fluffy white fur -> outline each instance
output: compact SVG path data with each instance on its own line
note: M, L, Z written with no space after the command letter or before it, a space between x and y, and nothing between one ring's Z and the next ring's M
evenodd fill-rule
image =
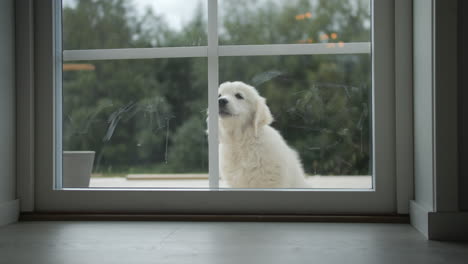
M227 82L220 85L219 90L219 114L220 168L221 178L226 181L231 188L307 188L304 173L298 154L288 146L278 131L269 125L273 122L273 118L264 98L259 95L255 88L237 80L237 82Z

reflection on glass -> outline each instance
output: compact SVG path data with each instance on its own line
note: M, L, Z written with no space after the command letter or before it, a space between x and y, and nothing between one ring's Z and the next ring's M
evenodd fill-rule
M205 121L207 104L207 58L180 59L134 60L63 62L63 127L64 177L72 175L93 175L92 180L64 181L66 187L161 187L208 187L208 153ZM242 81L254 86L267 101L275 120L272 126L279 130L286 142L297 151L313 188L370 188L372 167L371 139L371 54L355 55L324 55L237 57L220 57L220 81ZM63 50L157 47L198 46L207 44L207 0L159 0L63 0ZM301 1L261 0L219 0L219 39L221 45L265 44L326 43L328 47L343 47L346 42L370 42L370 0ZM335 180L316 185L321 178L317 175L333 175ZM365 180L353 180L346 185L351 174ZM229 187L225 179L221 178L220 187Z
M77 167L84 172L92 170L93 177L107 177L108 181L100 183L99 179L92 180L91 186L100 187L132 187L132 179L151 181L159 177L160 181L144 182L133 182L138 187L175 187L164 181L179 178L188 179L186 186L175 185L179 187L207 187L208 151L205 125L207 102L206 58L184 59L130 60L78 62L64 62L63 83L63 139L64 161L64 182L66 187L84 187L74 181L67 185L67 175L76 179ZM190 179L206 179L196 184L191 184ZM122 180L128 181L126 186L120 186Z
M266 98L268 106L275 120L272 124L281 134L288 144L298 152L306 174L310 176L315 175L354 176L372 175L371 130L371 55L326 55L304 56L220 57L220 82L239 80L256 87L260 95ZM365 181L353 186L363 188L370 188L371 180L368 176ZM341 182L334 186L329 184L327 188L340 188L344 186Z
M63 50L93 49L136 48L182 46L202 46L207 44L207 0L98 0L94 1L82 0L63 0L63 11L62 15L63 21Z
M293 0L289 1L277 0L220 0L219 9L219 41L221 45L277 44L335 43L358 42L370 42L370 16L370 0L329 0L325 1L313 0Z

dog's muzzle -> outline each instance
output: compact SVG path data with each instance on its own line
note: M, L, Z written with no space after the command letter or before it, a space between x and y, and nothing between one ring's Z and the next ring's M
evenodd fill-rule
M219 108L223 108L228 104L228 100L224 98L219 98L221 99L218 99Z
M227 105L229 101L228 100L224 98L220 98L219 100L218 98L219 114L219 115L223 117L226 116L231 116L231 112L230 114L227 108Z

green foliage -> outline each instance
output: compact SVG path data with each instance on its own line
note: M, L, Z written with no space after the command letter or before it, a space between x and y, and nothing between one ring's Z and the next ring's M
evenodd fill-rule
M65 71L63 75L63 144L65 150L96 150L95 172L107 173L206 172L208 168L207 139L205 133L205 116L207 105L207 58L184 58L180 59L160 59L75 62L82 64L92 64L95 70ZM371 57L367 54L344 55L220 57L220 81L239 80L254 85L267 100L275 119L274 125L299 153L308 174L369 174L371 170L371 123ZM223 0L221 10L220 44L268 44L326 42L370 42L370 29L369 2L362 0L275 1ZM149 9L141 16L131 6L132 2L124 0L80 0L72 7L65 7L63 13L63 29L64 49L93 49L207 45L205 12L200 4L191 19L178 31L171 29L163 17Z
M193 173L196 172L206 172L208 169L208 141L205 133L206 127L204 126L206 117L203 112L198 115L194 115L179 127L172 141L173 146L169 151L168 159L170 164L173 164L170 171L187 172ZM171 162L175 160L178 162Z

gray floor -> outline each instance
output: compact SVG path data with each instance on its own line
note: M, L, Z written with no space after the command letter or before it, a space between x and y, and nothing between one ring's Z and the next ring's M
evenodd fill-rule
M326 223L249 223L177 222L23 222L0 228L0 263L32 263L36 264L69 263L189 263L194 264L223 263L347 263L379 263L420 263L424 264L437 263L468 263L468 244L428 241L408 224L348 224Z

